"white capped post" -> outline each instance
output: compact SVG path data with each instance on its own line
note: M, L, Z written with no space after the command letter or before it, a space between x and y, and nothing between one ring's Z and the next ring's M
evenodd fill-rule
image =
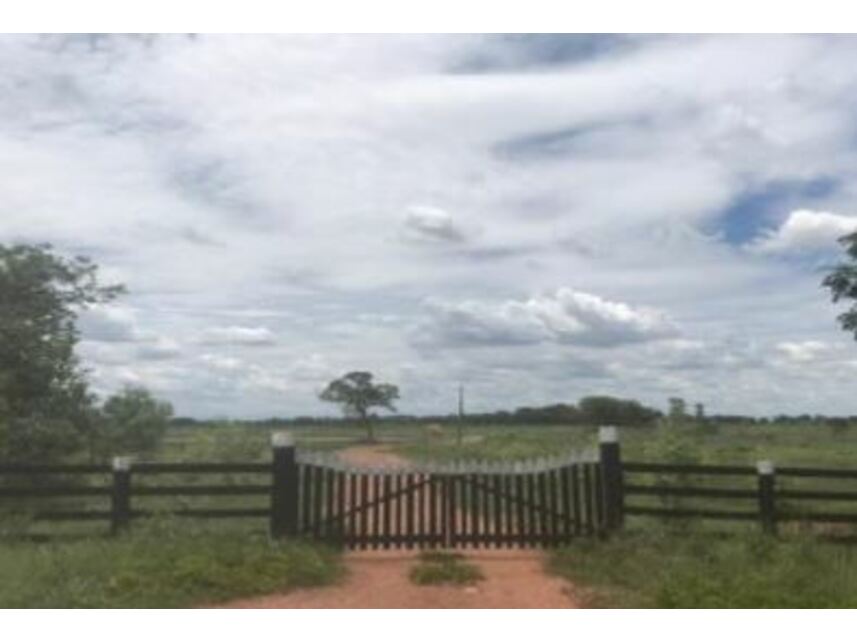
M130 470L131 466L132 458L125 456L118 456L113 458L112 463L112 470L117 471L126 472Z
M279 538L296 535L297 531L298 506L299 502L298 475L298 467L294 437L291 432L276 432L271 435L272 451L272 479L271 492L270 533L273 538Z
M606 443L613 443L618 442L618 429L614 426L601 426L599 429L599 443L603 444Z
M600 426L599 431L599 458L604 489L602 499L604 511L604 528L609 532L620 528L624 520L624 487L620 446L617 428L613 426Z
M759 515L761 526L764 532L770 534L776 534L777 528L776 494L775 467L773 462L769 460L757 461L758 497Z
M112 461L112 478L113 482L111 493L111 533L117 534L130 523L131 515L131 457L114 457Z
M295 442L293 434L287 431L280 432L272 433L271 439L272 447L277 448L286 448L294 446Z
M774 461L768 460L762 460L757 462L756 467L759 475L773 475L775 471Z

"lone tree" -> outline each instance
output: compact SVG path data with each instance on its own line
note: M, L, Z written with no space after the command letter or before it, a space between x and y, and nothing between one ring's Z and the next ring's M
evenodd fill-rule
M821 285L830 289L834 304L844 299L857 301L857 231L838 239L845 248L849 259L844 263L840 263L823 281ZM837 317L844 330L853 334L857 340L857 302L847 311Z
M319 396L321 400L339 404L346 416L358 418L367 427L367 437L369 442L375 442L374 430L369 415L370 409L374 407L385 408L392 411L396 411L393 401L399 398L398 386L384 383L373 384L373 375L368 372L355 371L347 374L329 383Z
M92 304L110 301L125 290L120 286L101 287L96 280L97 266L85 257L66 259L54 254L49 245L0 245L0 458L16 460L47 460L60 457L90 444L94 437L97 411L74 352L79 336L76 326L77 311Z

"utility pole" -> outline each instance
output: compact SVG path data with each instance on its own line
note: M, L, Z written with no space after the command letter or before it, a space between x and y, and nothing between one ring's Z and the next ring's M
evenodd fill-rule
M458 432L457 430L458 447L462 446L463 440L464 411L464 389L463 385L459 385L458 394Z

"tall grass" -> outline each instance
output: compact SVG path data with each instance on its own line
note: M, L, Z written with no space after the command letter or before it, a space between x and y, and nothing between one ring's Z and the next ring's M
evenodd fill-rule
M134 525L132 530L118 538L93 538L71 542L54 541L45 543L0 542L0 608L174 608L216 603L239 597L289 590L298 587L322 585L335 581L341 573L339 558L333 550L301 542L270 542L265 534L232 527L204 525L194 521L162 519Z
M814 538L792 537L780 540L752 533L726 536L698 529L679 533L651 526L646 531L619 535L606 542L582 542L554 553L549 564L551 571L573 581L590 592L589 604L596 607L673 608L857 608L857 551L852 546L820 541Z

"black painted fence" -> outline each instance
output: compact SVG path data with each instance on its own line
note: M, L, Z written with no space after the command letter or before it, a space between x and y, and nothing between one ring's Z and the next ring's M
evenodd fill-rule
M0 464L0 502L14 500L20 510L22 500L69 499L100 500L101 508L42 508L38 505L27 513L32 520L55 522L82 521L108 521L111 532L115 533L128 525L133 518L149 517L159 512L195 518L238 518L247 517L268 518L271 512L266 508L173 508L161 512L133 507L132 498L252 496L270 497L272 487L270 482L263 484L150 484L162 474L185 474L197 477L208 474L262 474L269 477L273 466L267 463L153 463L147 462L133 463L125 458L116 458L112 465L56 465ZM86 485L75 481L82 477L87 479ZM100 481L92 483L94 477Z
M666 519L705 519L735 521L755 521L766 533L776 533L779 524L791 522L810 523L857 523L857 469L834 469L803 467L775 467L771 461L760 461L755 467L736 465L701 465L631 462L622 463L623 481L621 486L622 502L621 511L624 516L648 516ZM835 489L817 484L829 485L832 480L852 482L852 489ZM635 481L640 474L655 474L662 480L656 484ZM640 498L657 498L662 506L643 506L638 503ZM795 481L814 481L812 488L796 488ZM712 508L712 501L727 504L728 508ZM830 510L830 505L848 508L852 511ZM707 485L695 482L701 478L708 480ZM686 478L693 478L693 483L685 482Z

